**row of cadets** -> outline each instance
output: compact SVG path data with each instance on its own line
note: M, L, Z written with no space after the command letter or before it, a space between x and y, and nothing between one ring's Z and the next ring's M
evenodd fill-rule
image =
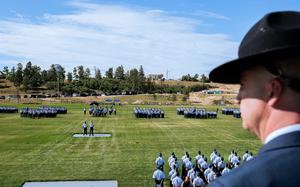
M18 109L14 107L8 106L0 106L0 113L17 113L18 111Z
M161 152L160 154L159 152L159 154L155 161L156 167L156 169L153 174L152 178L154 179L155 183L155 187L163 187L163 183L165 178L165 174L163 170L164 165L165 163L164 159Z

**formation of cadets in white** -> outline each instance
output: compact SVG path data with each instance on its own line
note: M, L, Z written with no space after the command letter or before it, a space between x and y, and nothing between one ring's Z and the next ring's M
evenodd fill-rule
M217 118L217 111L206 111L205 109L201 108L177 108L177 114L180 115L185 115L183 116L187 118L191 118L208 119L213 119Z
M161 152L155 160L156 168L153 174L152 178L154 179L156 187L163 187L165 178L168 178L169 180L170 187L184 187L182 186L200 187L205 186L210 183L218 177L226 174L230 172L234 168L239 167L240 163L246 162L254 158L252 152L249 153L247 149L241 159L233 149L231 152L226 163L224 159L215 148L209 156L210 163L206 156L199 150L197 155L193 159L187 151L181 158L181 176L179 171L180 169L180 165L174 152L172 152L166 163ZM168 177L166 177L164 169L166 164L168 168Z
M18 111L18 109L14 107L8 106L0 106L0 113L17 113Z
M96 106L91 106L89 109L89 114L93 116L94 117L105 117L108 115L106 114L112 115L112 114L116 115L117 111L113 106L109 107L105 106L106 107ZM84 109L84 115L86 112L84 107Z
M237 118L241 118L241 114L240 109L234 108L222 108L222 114L227 115L233 115L233 117Z
M20 116L23 117L37 118L46 117L56 117L58 113L59 114L66 114L67 112L67 108L65 107L55 107L41 106L40 108L34 109L26 107L20 110Z
M164 111L158 108L146 108L134 107L133 111L133 115L134 114L136 118L164 118L165 116L165 115Z

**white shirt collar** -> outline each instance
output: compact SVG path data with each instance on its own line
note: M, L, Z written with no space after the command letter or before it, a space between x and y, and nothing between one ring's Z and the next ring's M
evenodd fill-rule
M266 144L272 140L282 135L296 131L300 131L300 123L298 124L291 125L283 128L281 128L279 129L274 131L267 136L265 140L264 144Z

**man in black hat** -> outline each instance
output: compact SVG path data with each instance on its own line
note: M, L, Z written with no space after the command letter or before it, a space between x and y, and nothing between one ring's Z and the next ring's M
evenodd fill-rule
M234 169L228 174L219 178L208 186L241 186L245 187L250 186L299 186L300 182L300 177L290 177L299 172L300 168L300 77L300 12L288 11L283 12L276 12L267 14L250 29L242 41L240 45L238 54L239 58L224 64L212 70L209 76L211 81L222 83L233 83L240 84L240 89L236 99L240 105L241 115L243 121L243 127L257 135L264 145L255 158Z

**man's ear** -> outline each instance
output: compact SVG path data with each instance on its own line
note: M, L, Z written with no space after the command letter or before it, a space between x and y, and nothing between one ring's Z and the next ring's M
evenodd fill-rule
M277 103L282 93L283 89L283 82L279 79L275 78L277 79L273 79L270 83L269 90L268 88L269 92L269 96L268 105L273 106Z

